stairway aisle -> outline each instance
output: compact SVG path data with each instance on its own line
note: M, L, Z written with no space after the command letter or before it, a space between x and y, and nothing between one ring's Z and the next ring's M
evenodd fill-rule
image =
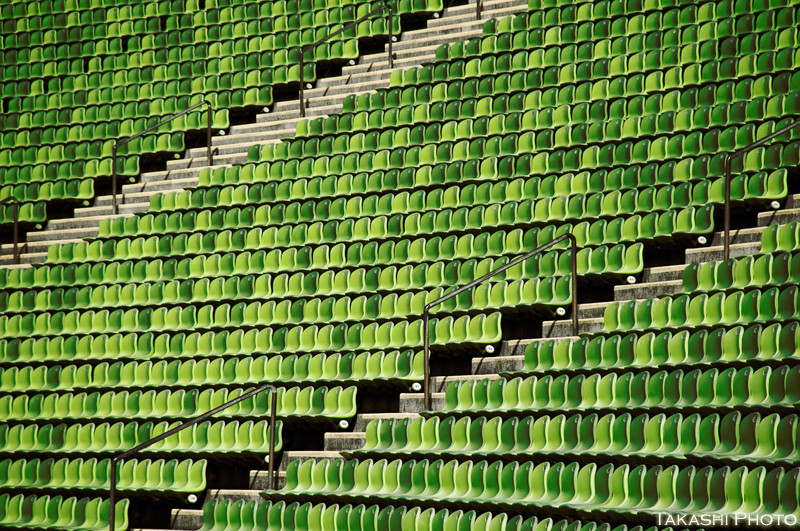
M503 341L496 354L471 359L472 374L440 376L432 377L432 410L444 409L446 387L449 382L501 378L500 373L521 371L524 367L524 351L529 344L551 338L571 338L571 320L543 321L543 337L528 339ZM424 409L423 393L405 392L400 394L399 412L359 414L352 432L329 432L325 434L324 447L322 451L287 451L282 455L280 484L282 488L287 466L293 460L329 460L346 458L341 452L363 448L366 441L366 426L373 419L418 418ZM723 232L715 232L709 245L689 248L684 251L684 264L644 268L639 282L632 284L619 284L614 287L614 301L638 300L674 293L681 289L683 272L687 264L719 260L723 257ZM756 254L760 251L762 233L768 225L800 220L800 193L789 197L784 208L780 210L759 212L756 227L735 230L732 234L731 257ZM267 489L265 473L261 471L252 471L251 484L247 489L222 489L211 491L207 499L261 501L260 491ZM579 304L579 326L582 333L598 331L603 328L603 313L613 301ZM183 529L190 530L199 529L203 522L203 510L182 510L175 512L176 523Z
M395 61L393 70L388 67L387 50L360 57L355 65L343 67L341 76L319 79L315 87L305 91L307 102L306 118L313 118L341 112L343 98L352 94L359 94L388 86L391 72L395 69L406 69L434 61L435 48L445 43L475 38L481 35L483 22L492 18L507 16L527 8L527 2L519 0L490 0L482 2L481 21L475 19L475 0L468 0L467 4L446 8L439 17L428 20L426 28L404 32L393 46ZM299 118L298 100L276 102L270 112L257 115L255 123L232 126L227 134L214 136L212 140L213 167L221 167L247 162L247 149L256 144L276 143L294 136ZM28 233L26 242L22 242L21 266L12 266L12 245L5 243L0 251L0 266L21 267L46 260L49 245L69 243L97 236L100 221L114 216L111 196L98 196L91 207L75 209L73 218L56 219L50 220L44 230ZM118 197L120 217L148 210L150 197L157 193L178 192L196 185L200 171L207 166L206 147L188 149L183 158L167 162L166 170L141 174L140 182L122 186L122 192Z

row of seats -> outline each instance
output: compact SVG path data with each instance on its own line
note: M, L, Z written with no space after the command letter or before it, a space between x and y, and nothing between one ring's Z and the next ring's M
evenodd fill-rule
M491 417L445 417L373 420L367 425L365 446L347 455L358 458L381 457L447 456L454 458L502 457L519 459L537 455L568 455L679 458L686 456L708 459L730 459L750 461L795 461L798 455L797 441L800 434L800 426L797 415L762 414L733 412L722 415L718 413L703 415L696 413L650 414L582 414L549 416Z
M658 299L650 299L643 301L613 302L606 308L604 316L604 332L630 331L669 328L742 324L758 322L783 321L794 318L798 312L798 287L795 285L783 288L778 287L724 292L675 295Z
M473 99L484 101L482 109L490 119L490 111L505 108L506 112L520 112L538 110L535 121L550 119L554 125L567 125L580 117L613 118L624 115L637 116L667 112L684 112L694 108L701 117L713 107L724 105L746 105L755 98L767 98L788 93L797 85L791 82L798 75L785 72L762 75L727 81L711 82L700 86L653 93L632 95L608 94L608 84L605 80L575 84L564 84L557 87L524 90L524 77L520 74L489 75L463 81L418 84L407 87L380 90L343 100L343 113L322 118L312 118L298 122L297 130L298 136L314 136L335 133L340 129L360 129L370 124L379 125L378 118L392 108L428 109L427 116L438 121L453 120L459 116L455 104L461 101Z
M86 284L151 283L182 279L240 275L251 275L268 271L275 273L292 270L309 270L304 275L314 279L315 269L331 268L329 272L320 272L317 293L335 293L340 290L346 291L360 284L361 271L367 270L379 277L397 279L410 287L415 286L418 281L409 279L413 266L403 269L398 267L401 262L430 263L443 257L456 259L471 260L500 253L478 252L487 249L488 238L481 238L476 244L465 237L459 247L452 239L443 243L436 239L424 245L401 246L395 250L390 242L387 249L377 249L371 245L354 245L349 252L338 246L329 249L324 245L320 256L313 263L309 259L310 247L301 248L300 252L272 253L268 256L262 251L234 258L233 254L202 256L180 260L145 260L88 264L72 264L40 267L39 271L25 270L36 274L12 275L5 278L8 289L72 286ZM641 245L626 246L621 244L613 247L586 248L579 252L578 274L611 272L624 273L628 270L632 273L641 270ZM705 210L696 217L684 218L664 215L662 223L657 214L647 215L643 221L650 222L642 228L650 239L676 234L703 234L709 232L709 211ZM302 289L285 287L289 277L282 274L274 277L272 293L278 296L294 293L300 296ZM355 268L355 276L340 288L332 287L341 268ZM213 285L198 284L198 289L211 289L211 298L223 287L223 282L212 279ZM244 279L242 289L230 294L243 297L252 292L249 279ZM642 219L636 217L632 230L624 239L634 239L630 235L638 236ZM269 286L266 282L270 277L261 277L259 292L270 293ZM357 259L354 255L359 252L384 255L379 258L368 256ZM89 290L83 290L80 305L88 305ZM375 264L386 264L386 268L374 269ZM78 292L71 292L65 295L71 297ZM129 298L126 291L121 300ZM338 278L345 283L347 276ZM140 290L139 301L144 298ZM231 288L236 285L229 282Z
M755 256L749 256L717 262L696 263L692 264L683 272L683 287L686 292L737 290L753 287L770 286L779 286L787 284L798 284L800 277L800 254L792 253L777 253Z
M462 81L474 77L517 72L521 73L510 83L513 90L545 89L566 84L583 84L591 81L594 93L604 87L609 97L643 95L653 91L667 91L680 88L682 84L690 86L699 86L709 82L759 76L766 73L796 70L798 58L794 50L787 48L778 52L768 51L737 58L703 60L694 54L698 51L691 45L686 64L668 65L674 62L680 63L680 57L674 58L680 48L674 47L675 54L666 57L666 64L662 64L660 54L651 56L653 71L645 70L646 65L634 64L630 65L604 57L561 66L542 67L529 69L523 60L513 61L514 54L508 51L496 58L492 55L469 61L470 67L463 70L454 67L453 74L441 67L439 77L433 66L415 68L404 71L395 70L392 75L390 87L399 87L443 81ZM645 36L640 34L638 39L621 38L624 43L619 53L644 51ZM633 46L627 46L633 41Z
M203 508L203 524L199 531L243 531L247 529L269 529L277 531L294 531L299 524L312 529L325 529L329 531L357 531L377 529L384 531L404 531L412 529L418 531L460 530L467 529L478 531L612 531L608 524L563 519L511 516L504 513L492 513L469 510L422 508L417 506L391 505L383 507L378 505L321 503L304 504L281 501L263 501L225 500L215 499L205 504ZM658 531L657 527L630 526L623 524L613 527L613 531ZM663 531L672 531L671 527Z
M483 197L496 204L502 199L520 200L524 197L540 199L573 196L600 197L594 194L615 192L622 194L636 188L667 190L664 186L672 185L673 194L696 201L703 197L720 198L724 182L715 174L701 180L694 177L703 168L716 174L714 166L709 170L710 157L703 156L674 163L636 165L623 169L587 171L524 178L504 175L480 176L472 183L473 177L456 171L446 176L442 167L434 168L436 175L430 175L430 166L419 177L427 182L413 183L414 174L405 173L408 181L401 183L394 179L403 175L393 169L391 177L380 172L357 175L358 183L349 175L338 177L299 179L291 183L270 182L253 184L205 184L202 188L186 193L152 196L151 212L162 212L106 221L100 225L100 236L123 236L164 229L181 230L182 226L177 217L161 216L172 211L183 211L180 221L193 219L192 228L206 230L233 225L229 212L242 205L254 205L254 214L262 226L277 222L280 211L280 224L312 221L308 217L327 205L329 215L345 216L348 203L343 198L352 193L396 191L392 194L369 195L378 203L373 208L388 208L388 198L406 201L413 197L407 190L415 186L438 186L460 177L463 182L459 196L480 192ZM781 168L770 172L742 172L731 179L731 198L739 201L747 199L782 197L786 195L787 169ZM449 202L452 193L447 186L438 194L414 195L424 208L424 197ZM494 187L480 181L492 178L496 180ZM245 224L248 218L241 219L244 211L240 208L238 216ZM511 172L523 171L524 163L518 169ZM186 211L195 211L194 218ZM450 206L443 202L438 208ZM305 202L298 201L302 197L308 198Z
M137 333L85 336L69 336L48 338L0 340L0 358L11 363L27 363L37 361L66 361L112 359L149 359L155 356L167 358L249 355L253 353L372 351L423 346L422 319L416 319L409 322L355 325L300 326L260 329L182 333ZM501 339L500 323L501 313L495 312L485 315L436 318L430 318L430 344L492 344Z
M234 206L241 202L250 201L251 194L280 204L288 202L299 204L287 212L286 216L301 216L294 209L299 209L300 199L331 199L332 204L349 195L436 188L456 183L477 188L485 181L506 182L506 194L521 193L534 194L541 198L625 190L646 186L673 184L677 181L715 181L724 176L724 159L722 155L691 157L677 161L630 164L621 167L552 174L533 172L536 178L531 178L533 157L529 154L520 156L489 157L479 160L421 166L415 169L361 172L357 174L284 180L278 173L270 173L268 164L252 164L199 170L199 190L169 194L154 194L150 207L155 211L188 210L209 207L200 200L213 197L218 206ZM137 216L128 221L107 221L100 225L101 235L121 235L137 226ZM741 174L761 176L763 171L746 172L740 157L731 162L735 175L732 181L732 194L738 193L744 178ZM779 179L782 174L779 170L774 179ZM135 223L129 230L126 223Z
M541 411L562 411L599 409L733 407L793 407L800 399L800 365L782 365L777 367L710 369L660 371L652 373L646 371L587 375L533 376L522 378L452 382L445 390L445 409L429 413L438 415L459 414L484 414L490 412L517 414L534 409Z
M210 238L208 232L226 229L251 234L276 233L275 239L280 242L291 238L291 233L303 230L311 233L309 237L328 238L337 230L357 231L361 235L377 230L372 226L380 223L399 235L435 232L444 211L457 224L456 231L472 225L515 225L515 211L524 211L538 219L578 219L615 218L655 210L665 210L704 206L709 198L720 198L724 193L724 182L719 179L651 185L640 183L639 188L568 193L540 193L537 179L498 180L493 186L486 183L477 186L471 184L410 194L406 191L344 198L300 201L288 198L289 202L276 201L274 197L282 186L274 183L207 188L194 193L193 205L186 208L162 205L161 211L128 218L116 218L101 225L101 237L118 241L123 237L189 233L194 238ZM787 173L783 168L772 172L746 173L731 181L731 199L765 199L785 196ZM671 173L677 178L689 176L664 170L663 175ZM260 232L242 231L256 226Z
M241 395L250 390L225 388L200 390L196 389L187 390L174 388L160 391L113 391L88 393L30 394L16 396L0 395L0 408L5 419L43 421L57 419L93 419L183 417L190 417L201 414ZM339 418L352 418L356 411L356 387L321 387L283 388L278 389L278 399L277 413L281 418L300 417L312 419ZM231 406L218 415L226 417L266 417L270 415L272 400L272 393L261 393Z
M768 121L757 128L752 124L737 128L733 126L755 119L780 119L787 114L796 114L799 108L797 93L755 99L748 102L726 103L708 107L629 114L627 118L608 118L604 116L606 109L613 110L615 106L579 104L572 113L569 106L540 110L510 111L505 113L450 120L447 114L459 110L458 104L448 105L440 104L431 109L423 107L401 107L400 112L420 111L423 124L405 125L409 120L395 118L390 111L374 111L367 117L356 115L354 127L367 118L366 132L347 132L316 137L309 136L288 142L289 152L297 157L316 154L332 155L355 151L386 149L422 145L427 142L458 141L473 139L469 146L484 143L488 156L509 149L513 141L533 143L538 149L553 149L609 141L635 139L645 134L687 133L692 138L698 138L702 129L730 126L722 130L716 129L708 130L707 143L714 141L724 146L744 144L749 137L769 134L772 126ZM492 104L499 104L502 112L507 96L499 96ZM444 112L444 121L425 121L429 112L432 118L439 118L440 112ZM557 113L565 111L569 118L560 120ZM580 116L587 111L592 114L588 116Z
M344 261L352 267L397 263L402 255L413 261L425 261L431 247L441 247L443 255L454 258L482 257L481 248L494 255L494 245L504 241L513 242L524 234L521 229L499 230L476 236L470 232L481 228L518 226L524 218L540 227L548 222L569 221L582 218L587 204L576 198L505 203L503 207L448 209L413 214L342 220L327 223L317 222L247 230L248 224L237 230L219 229L213 232L179 233L134 237L65 244L49 248L49 265L61 263L125 261L166 257L186 262L230 260L240 263L245 257L266 253L266 272L280 271L288 255L300 254L298 268L315 268L327 261L330 267L340 267ZM612 192L612 197L602 205L605 219L618 218L617 233L624 235L620 239L608 241L606 227L599 226L590 240L584 231L583 243L593 247L622 240L632 241L654 239L666 228L682 233L693 234L708 226L707 218L713 207L697 201L696 206L664 205L654 204L657 196L643 194L639 206L626 204L630 198ZM377 256L353 256L356 248ZM236 219L236 213L248 218L251 212L232 212L228 219ZM309 252L313 253L310 264L300 265ZM389 243L386 238L403 238ZM471 233L459 235L455 231Z
M778 514L796 516L799 511L800 469L731 467L654 466L619 464L539 463L406 460L368 460L361 461L292 461L287 471L286 489L261 493L266 499L309 500L324 498L326 502L355 499L362 503L373 500L438 502L475 507L532 507L551 510L566 509L581 511L602 510L653 516L666 510L673 514L731 514L742 512L757 515ZM413 482L404 478L418 478Z
M152 86L151 93L137 102L121 103L110 105L93 103L74 108L53 109L46 111L29 111L21 113L7 113L0 117L0 127L15 137L21 135L23 130L28 132L28 138L38 136L43 139L64 142L79 131L81 139L103 138L116 129L121 136L130 136L157 123L167 116L208 99L212 107L212 129L226 129L229 118L228 109L220 107L220 98L233 98L232 91L223 91L202 96L171 96L160 98L152 98ZM206 109L200 109L176 118L170 122L173 130L183 131L207 127L208 118Z
M0 462L0 480L6 488L26 490L31 489L43 490L48 489L79 489L104 490L109 489L110 459L88 459L41 459L5 459ZM178 492L200 492L206 489L206 460L153 460L147 459L123 461L118 466L117 488L124 491L153 491L168 490Z
M212 279L160 281L149 283L136 283L103 285L66 288L18 290L0 292L0 310L6 314L34 311L65 310L84 308L98 309L121 306L153 306L174 304L273 298L277 301L287 298L327 295L365 294L394 289L399 291L446 287L466 283L510 262L508 257L488 257L479 261L475 259L431 262L413 265L349 269L335 271L270 275L229 276ZM536 255L496 276L495 280L512 281L571 274L569 252L552 251Z
M217 110L213 123L215 129L228 128L228 108L261 107L272 104L272 86L299 80L299 46L308 44L380 6L377 2L318 3L312 10L256 5L208 9L167 4L165 8L150 8L147 15L140 5L126 6L123 14L115 7L43 15L38 11L3 21L2 55L3 139L7 147L0 147L0 166L4 166L12 184L61 179L88 179L111 176L110 145L128 128L142 131L142 124L123 121L144 118L151 120L181 111L200 98L207 98ZM305 80L316 80L316 62L357 58L359 40L387 35L391 23L395 34L400 34L400 14L439 12L443 7L439 0L403 0L397 3L391 21L380 13L340 33L333 41L306 51ZM139 154L184 151L183 133L205 128L194 113L173 122L159 134L137 139L120 149L118 173L127 177L139 174ZM47 219L43 208L37 222ZM8 224L8 216L0 218L0 224ZM47 201L61 201L57 196Z
M780 118L783 110L795 108L796 93L774 95L770 97L743 98L728 102L691 108L681 103L677 108L661 94L616 99L542 108L538 92L518 92L511 95L502 94L477 100L474 111L464 106L471 96L453 102L403 106L396 110L374 110L317 119L298 124L298 139L290 142L290 152L311 154L315 145L326 154L341 153L345 147L353 146L358 150L420 145L427 141L446 141L536 130L538 143L553 142L552 147L563 147L568 132L572 131L575 143L580 138L578 134L584 130L587 141L634 138L642 131L660 133L740 124L754 118ZM465 109L476 117L460 118L455 115ZM622 119L615 112L624 109L628 118ZM414 125L418 116L421 123ZM554 135L553 141L545 135ZM693 99L684 94L683 99Z
M308 245L283 249L200 254L193 257L171 258L170 248L183 249L190 244L185 235L134 239L132 254L143 255L151 258L112 262L102 254L102 240L89 247L86 255L71 255L72 264L45 264L28 276L35 280L27 283L26 274L8 277L8 287L55 286L76 285L76 278L90 272L91 262L100 261L104 267L96 269L98 283L106 283L115 278L124 282L160 281L165 280L301 271L332 270L429 262L445 259L474 259L501 255L512 252L502 246L506 244L519 253L535 248L524 240L522 230L510 231L498 230L491 233L441 236L387 240L369 240L365 242ZM632 216L623 226L623 241L653 240L675 234L681 235L706 234L713 229L713 207L706 206ZM589 273L622 272L629 267L636 271L641 271L641 243L632 245L585 247L579 251L581 265L579 271ZM80 261L85 270L74 267ZM195 247L193 251L204 251L203 247ZM208 250L213 251L211 239ZM85 247L72 247L81 251Z
M84 529L94 531L103 531L109 528L109 501L101 498L82 498L45 495L41 496L3 493L0 497L0 525L13 528L34 529L54 528L63 529ZM116 519L113 525L113 530L120 531L128 530L128 512L129 500L125 499L116 503L115 510Z
M66 162L78 159L84 160L90 158L98 159L111 157L116 140L105 140L107 141L78 142L61 145L57 144L38 147L21 147L0 149L0 166L14 166L18 168L41 164ZM184 147L184 138L182 133L166 133L158 136L141 137L129 143L118 151L123 155L182 151Z
M15 180L9 179L6 185L0 187L0 199L13 198L20 202L29 204L20 205L20 211L27 209L30 211L29 219L37 217L34 212L38 209L44 211L46 207L45 202L55 200L70 200L81 201L85 205L94 195L94 181L90 179L58 180L53 182L22 184L12 184ZM7 219L4 211L2 218ZM41 205L36 203L42 201Z
M409 193L405 191L344 198L299 201L291 197L277 198L288 193L288 187L274 183L217 187L209 187L177 198L179 204L164 204L170 195L154 199L158 212L122 219L109 220L101 225L101 237L137 236L228 229L265 228L278 225L277 234L315 227L320 239L341 227L364 234L376 223L384 223L387 230L408 234L415 230L432 231L444 210L460 221L458 228L467 224L514 224L511 212L521 209L531 210L538 219L616 217L651 210L666 210L705 205L710 200L724 199L724 181L718 178L701 181L651 185L640 183L638 188L587 192L567 190L562 193L541 193L539 179L512 179L501 179L493 184L471 184ZM782 168L769 172L743 173L731 182L731 200L762 200L786 196L787 172ZM676 165L672 163L657 167L666 169L661 174L685 178L691 176L676 172ZM281 242L290 236L274 237ZM570 180L563 183L571 188Z
M358 321L366 325L377 320L405 320L410 316L421 315L426 305L451 291L440 287L428 291L412 292L395 292L385 295L331 297L307 299L258 302L195 306L179 306L136 309L92 310L0 316L0 337L5 338L117 333L207 330L277 326L295 324L331 323L335 324ZM493 309L535 306L558 306L571 302L572 280L567 277L546 277L541 279L506 281L502 280L480 285L471 292L465 292L433 309L432 313L455 313Z
M545 175L562 171L576 171L619 166L625 154L636 163L650 163L703 155L714 155L721 150L729 150L751 144L755 137L769 134L793 121L789 118L778 122L766 122L757 132L752 124L700 132L624 142L618 146L598 146L578 147L594 142L623 140L622 121L608 122L606 132L580 124L559 129L559 145L555 144L553 135L546 132L517 134L513 133L469 140L445 141L421 146L378 148L378 151L357 152L353 149L336 153L325 153L325 148L310 140L314 152L323 154L317 158L298 153L296 157L275 155L273 151L284 149L280 144L252 147L250 161L273 160L268 169L270 173L283 169L288 172L288 177L322 177L340 172L353 173L379 169L383 170L467 161L481 158L482 149L489 156L525 155L535 150L556 150L549 153L539 153L528 157L534 174ZM751 163L767 157L779 157L784 147L790 150L784 156L791 162L793 144L784 145L779 144L746 157L743 163L747 170L755 172L776 167L770 165L752 168ZM665 124L663 131L669 132L675 129L672 124ZM785 138L797 138L797 134L786 133ZM628 136L635 139L638 131L631 131ZM646 125L644 129L653 132L653 125ZM786 114L798 114L799 107ZM592 132L596 138L587 137ZM306 141L296 140L300 145Z
M619 334L615 335L586 337L578 339L546 340L532 342L525 348L523 373L543 373L549 371L600 370L622 368L708 364L751 363L768 360L789 361L798 357L797 345L800 340L800 324L793 320L768 325L755 324L747 326L721 327L691 330Z
M142 4L127 0L82 0L78 1L64 0L57 0L53 2L21 2L4 6L0 19L32 18L37 15L69 16L68 21L73 24L88 24L84 17L97 15L104 20L128 20L183 13L183 5L188 9L197 7L197 2L190 1L182 4L175 2L166 2L155 4ZM345 6L356 4L347 0L304 1L278 0L267 5L251 1L238 4L209 0L205 8L211 15L227 22L260 16L277 16L286 14L301 13L338 5Z
M794 221L782 225L774 224L766 227L763 233L761 242L762 252L767 253L786 252L800 249L800 223Z
M528 193L518 194L504 186L495 186L494 195L475 193L476 189L468 187L452 192L448 189L410 195L406 192L327 201L283 204L226 209L221 208L186 212L150 213L115 224L131 235L105 237L103 242L93 244L105 250L112 244L119 248L131 247L134 237L164 234L174 237L184 234L187 239L221 239L223 235L242 234L245 240L241 245L254 246L259 239L272 238L265 246L298 246L310 239L326 243L380 236L406 236L435 232L444 211L457 224L452 230L468 230L479 226L518 225L517 218L527 215L528 222L538 224L551 221L625 217L657 210L663 211L705 206L710 194L714 194L710 182L644 187L637 190L613 191L540 198L530 198ZM777 174L772 182L766 181L767 175L763 173L750 179L744 178L739 181L740 187L779 193L784 186L785 173ZM86 252L77 251L78 245L62 245L51 252L53 261L62 255L85 256ZM480 186L477 191L487 192L490 187ZM81 242L85 249L94 242ZM302 218L293 224L292 216Z
M409 350L395 351L384 352L340 353L331 354L271 356L257 356L241 358L209 358L197 360L121 361L94 364L49 366L45 365L0 368L0 389L3 393L87 389L166 387L257 384L266 381L281 383L358 381L359 385L374 381L404 381L422 379L422 355Z
M172 420L156 422L132 422L64 424L3 424L0 428L0 448L4 453L23 454L33 453L74 454L120 452L129 450L180 425L182 421ZM170 455L174 453L187 454L208 454L219 455L244 453L262 455L268 452L271 432L268 420L233 421L206 421L193 425L146 448L141 452ZM283 421L278 420L275 435L275 451L283 449Z

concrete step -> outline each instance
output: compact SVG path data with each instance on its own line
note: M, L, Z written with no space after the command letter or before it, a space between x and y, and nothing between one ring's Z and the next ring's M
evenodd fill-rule
M760 212L758 215L758 220L757 222L759 227L765 227L774 224L784 224L800 220L800 208L790 208L781 210Z
M75 239L71 240L58 240L54 242L49 241L27 242L19 247L21 256L28 254L46 254L49 247L54 244L61 244L82 242L82 239ZM13 244L3 244L0 248L0 256L13 255Z
M800 194L794 194L787 197L784 207L786 209L792 209L800 207Z
M264 490L268 490L272 487L268 484L271 480L267 470L254 470L250 472L250 476L248 488L258 491ZM285 471L278 471L278 489L285 487L286 475ZM209 498L214 497L209 494Z
M207 167L207 161L205 157L196 157L194 158L184 158L175 160L171 160L166 163L167 170L177 170L196 169L199 173L199 169ZM221 155L214 158L215 166L221 165L226 166L237 164L243 164L247 162L247 154L246 153L240 153Z
M220 148L247 142L251 144L265 142L294 136L296 131L296 123L299 119L283 121L275 124L273 128L266 128L262 126L262 130L235 132L224 136L214 137L212 144L212 154L215 156L221 153ZM194 148L187 151L193 157L202 156L205 148Z
M213 489L209 491L209 498L224 500L237 501L241 500L246 503L252 501L259 502L263 501L263 497L260 494L261 490L267 490L266 487L258 490L252 489ZM283 485L279 485L279 489L283 487Z
M375 72L389 69L388 58L388 50L377 57L384 57L373 61L342 67L342 77L369 72ZM395 58L393 62L393 68L398 69L405 69L435 61L435 53L427 53L420 53L399 59Z
M401 413L418 413L427 409L424 406L424 397L423 393L401 393L399 407ZM431 410L440 410L444 409L445 403L445 392L431 392Z
M495 375L502 372L515 372L524 369L524 355L511 355L509 356L498 356L475 358L472 359L472 370L473 374L486 376Z
M395 412L393 413L380 413L358 414L354 426L354 432L365 432L367 424L373 420L382 419L419 418L418 412Z
M680 291L682 288L682 280L666 280L639 284L617 285L614 288L614 301L624 301L636 299L643 299L654 298Z
M298 98L292 98L291 100L279 101L274 103L271 112L260 114L256 117L256 124L267 124L273 122L282 122L293 119L295 120L300 119L299 113ZM324 102L316 99L310 101L306 111L306 118L328 115L333 113L337 113L341 111L342 105L340 100ZM238 127L245 127L244 125Z
M553 338L573 336L572 320L547 320L542 322L542 336L546 338ZM589 333L602 331L603 327L603 317L597 317L595 318L579 319L578 326L579 328L578 333Z
M84 227L72 228L65 228L57 227L49 228L43 231L34 232L28 233L28 240L31 244L39 242L44 242L48 244L60 243L88 238L96 237L98 232L99 219L97 225ZM104 216L108 218L121 216ZM51 223L56 220L51 220Z
M171 525L173 529L192 531L199 529L203 526L203 509L173 509L171 513Z
M715 261L724 259L724 245L714 245L708 247L694 248L686 250L686 263ZM760 243L751 243L731 244L730 249L730 256L733 258L740 256L744 256L756 254L761 251L761 244Z
M444 394L446 389L450 383L476 380L491 379L498 379L500 378L498 374L470 374L468 375L459 375L437 376L431 378L431 390L434 396L439 393Z
M95 206L75 209L75 215L84 218L96 218L100 217L105 218L114 214L112 204ZM152 194L147 194L146 197L140 199L139 203L118 204L118 213L127 216L140 212L148 211L150 207L149 198Z
M362 448L366 440L366 433L362 431L356 432L326 432L324 436L324 450L336 452L343 451L356 450Z
M731 231L731 244L748 243L760 243L763 232L763 227L751 227ZM715 232L711 239L711 245L724 245L724 232L720 231L719 232Z
M298 461L302 463L303 462L311 460L316 461L342 459L342 455L336 451L326 451L328 450L316 451L305 450L303 451L287 451L283 452L283 457L281 461L279 470L285 471L291 462Z
M26 253L20 254L19 260L19 264L14 264L14 260L12 255L5 255L0 257L0 267L7 268L23 268L28 267L33 264L43 263L47 257L47 252L36 252L34 253Z
M645 268L642 274L641 282L644 283L669 281L682 279L683 272L686 267L683 263L678 265L660 266Z

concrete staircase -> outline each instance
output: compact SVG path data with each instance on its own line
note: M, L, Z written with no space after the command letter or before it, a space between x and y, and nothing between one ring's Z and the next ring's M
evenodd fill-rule
M450 382L483 379L499 379L502 372L517 372L524 369L524 349L531 343L549 338L572 338L571 320L543 321L543 338L502 341L496 355L471 359L471 374L432 377L432 410L444 409L446 387ZM288 451L284 453L280 470L283 475L291 460L330 460L347 458L343 453L361 448L366 441L366 427L369 421L376 419L416 418L424 408L424 395L418 392L400 392L399 412L361 414L357 416L353 431L329 432L325 434L323 451ZM690 263L723 259L723 232L716 232L707 246L688 248L684 251L684 264L645 268L638 283L622 284L614 286L614 301L639 300L674 293L681 290L683 269ZM789 197L783 210L765 211L758 214L756 227L740 229L732 233L731 257L755 254L760 251L762 233L768 225L800 220L800 194ZM250 488L238 490L214 490L209 493L209 498L236 500L262 500L259 491L267 488L264 472L253 471ZM603 326L603 315L610 302L579 304L579 326L582 333L601 330ZM175 522L180 524L180 529L197 530L202 524L202 511L175 511ZM280 486L284 486L285 476L281 475Z
M496 355L473 358L471 364L471 374L461 375L435 376L432 380L434 411L444 407L446 385L451 382L481 379L498 379L501 372L516 372L524 369L524 351L528 344L548 338L573 338L570 319L542 322L542 338L503 341ZM366 440L366 426L373 419L417 418L424 408L423 395L417 392L404 392L399 394L399 412L358 414L352 430L325 433L323 449L318 451L284 451L279 470L279 489L285 484L285 470L292 460L345 459L344 452L361 448ZM639 300L674 293L681 289L683 272L686 264L723 259L723 233L717 232L711 236L709 245L685 248L683 264L645 268L637 283L615 285L614 290L614 301ZM800 194L789 196L783 209L758 213L756 226L732 231L731 253L733 257L751 255L760 252L762 234L767 226L776 223L787 223L800 220ZM266 472L261 470L251 471L249 484L239 489L213 489L208 491L206 499L249 500L261 500L260 491L268 488ZM580 333L599 331L603 328L603 313L611 301L578 304ZM198 509L174 509L172 516L172 528L176 530L197 530L203 525L203 511Z
M480 37L484 21L510 15L527 8L526 2L519 0L489 0L482 3L481 21L475 19L475 0L468 0L467 4L447 8L439 15L429 20L425 29L402 32L399 42L393 43L394 69L388 67L388 51L362 56L355 65L343 67L341 76L320 79L314 88L304 91L307 102L306 118L314 118L340 112L344 97L388 87L391 73L395 69L406 69L434 61L435 49L442 44ZM22 254L19 266L12 265L11 245L3 245L0 251L0 266L19 267L45 261L49 245L73 242L97 236L100 221L111 217L124 216L148 210L150 197L157 193L179 191L197 185L200 169L207 167L206 146L187 150L183 158L167 162L165 170L142 174L140 182L122 186L122 195L118 195L119 215L113 215L111 196L98 196L91 207L75 209L73 218L51 219L44 230L28 233L26 242L22 242ZM248 148L256 144L276 143L294 137L300 116L298 99L287 101L277 101L269 111L257 116L255 123L233 126L226 134L222 133L212 138L213 168L246 162Z

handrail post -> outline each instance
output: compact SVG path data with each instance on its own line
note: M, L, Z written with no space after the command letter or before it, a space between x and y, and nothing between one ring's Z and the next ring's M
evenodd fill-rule
M277 490L278 478L279 473L277 469L274 465L275 455L274 456L276 426L277 410L277 393L274 387L271 393L270 438L269 449L268 475L272 490Z
M300 80L299 95L300 117L305 117L304 85L304 47L300 46L300 59L299 63L300 69Z
M578 337L579 329L578 306L577 302L578 294L577 257L577 241L574 235L570 233L567 233L571 243L571 263L572 285L572 300L571 304L572 308L572 321L573 335Z
M13 202L14 206L14 214L13 237L13 260L15 265L19 265L20 261L19 248L18 250L19 238L19 210L20 206L18 201L14 200Z
M731 196L732 160L738 158L763 145L775 138L799 126L800 126L800 119L797 119L792 122L768 135L735 152L726 155L725 159L724 206L724 260L730 259L730 210Z
M389 30L388 53L388 65L391 70L393 67L393 41L394 37L393 32L393 9L390 2L389 4L388 2L384 4L388 9L388 15L389 19L388 26Z
M270 390L272 403L270 429L270 444L269 451L270 461L269 465L271 475L273 469L277 407L277 388L271 384L264 384L256 388L224 403L191 419L124 452L115 456L110 459L109 488L109 531L115 531L117 476L116 469L118 463L123 459L129 457L150 446L208 418L221 411L235 404L250 398L265 390ZM273 485L277 485L277 477L272 477Z
M112 212L115 216L119 213L117 201L117 150L118 144L116 141L112 147Z
M300 116L302 118L306 117L305 110L306 103L304 99L304 53L306 49L314 49L321 44L351 27L378 14L380 10L389 9L389 15L390 19L389 26L389 67L393 68L392 50L393 28L392 30L393 9L387 0L383 0L381 5L358 19L345 23L338 29L330 33L313 43L302 45L300 47L300 88L299 92Z
M424 365L424 378L423 383L424 403L424 407L426 410L430 410L432 405L432 399L430 389L430 364L429 360L430 356L429 325L429 307L427 304L423 310L423 325Z
M424 306L423 311L423 359L424 367L423 384L424 404L425 410L430 410L432 406L432 396L430 388L430 351L429 328L429 310L433 307L470 289L494 276L523 262L529 258L562 241L569 238L571 242L571 249L572 255L571 259L572 285L572 318L573 334L578 335L577 296L577 241L573 234L566 233L518 257L506 264L493 270L446 294L432 301Z
M211 147L212 141L212 108L210 102L203 100L207 107L207 164L209 167L212 166L212 151Z
M730 258L730 230L731 186L731 155L727 154L725 157L725 162L724 166L725 170L724 193L724 259L727 260Z
M476 20L480 20L481 18L481 11L482 9L481 0L476 0Z
M114 215L119 215L119 208L117 198L117 151L119 146L125 145L135 139L143 136L147 133L156 129L178 117L185 115L194 110L205 105L208 109L207 126L207 157L209 167L212 163L211 147L212 111L212 106L210 102L204 99L204 100L168 117L153 125L135 134L115 142L112 147L112 211Z

